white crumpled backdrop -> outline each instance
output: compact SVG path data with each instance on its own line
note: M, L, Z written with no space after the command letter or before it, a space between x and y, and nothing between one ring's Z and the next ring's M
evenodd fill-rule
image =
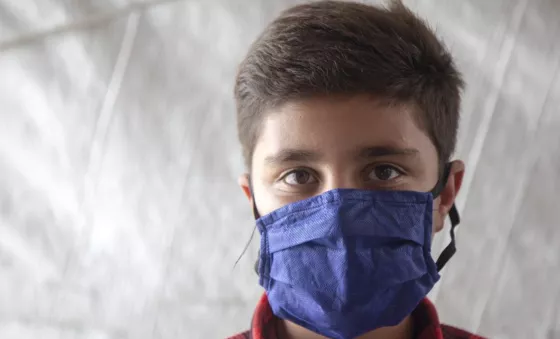
M281 10L299 1L239 0L142 1L138 0L0 0L0 339L67 339L221 338L247 327L260 290L251 267L256 255L258 236L236 269L233 265L249 237L253 226L250 208L235 183L243 168L236 137L232 86L236 67L250 43L269 20ZM468 161L468 173L459 204L464 220L458 233L459 250L433 295L444 321L496 338L560 338L560 81L560 3L556 0L418 0L405 2L429 19L456 55L467 81L458 156ZM433 247L437 254L447 237L440 235Z

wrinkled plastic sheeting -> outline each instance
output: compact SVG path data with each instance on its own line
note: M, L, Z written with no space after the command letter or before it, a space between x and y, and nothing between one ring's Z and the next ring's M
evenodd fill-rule
M232 88L236 67L251 41L275 14L297 1L115 1L3 1L0 5L0 338L219 338L247 328L260 291L252 268L258 244L255 240L234 270L233 264L248 240L254 227L249 206L235 183L243 168L236 136ZM442 320L494 338L560 338L560 225L557 214L560 185L560 91L559 62L560 4L552 0L445 1L418 0L406 2L431 22L456 56L467 81L457 156L467 161L467 175L458 203L464 217L458 233L459 251L445 271L441 282L431 295L440 310ZM448 239L441 234L433 244L436 255Z

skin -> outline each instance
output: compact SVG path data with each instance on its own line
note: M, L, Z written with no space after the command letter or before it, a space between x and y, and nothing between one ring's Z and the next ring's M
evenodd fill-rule
M414 117L414 106L406 104L398 105L386 105L382 100L366 96L359 95L351 97L322 97L290 102L267 113L253 153L251 175L256 205L260 214L264 215L287 204L317 195L336 188L353 188L357 189L431 191L438 181L438 156L436 148L426 133L418 126ZM440 195L434 202L433 234L439 232L460 188L464 172L464 162L457 160L452 162L450 177ZM413 331L412 321L409 316L396 326L377 329L363 335L359 339L396 338L411 338ZM283 319L280 329L282 339L312 339L324 337ZM252 207L253 201L249 187L249 173L240 176L239 183Z

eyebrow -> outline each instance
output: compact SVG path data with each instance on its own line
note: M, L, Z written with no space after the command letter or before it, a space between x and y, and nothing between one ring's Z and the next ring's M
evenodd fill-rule
M301 163L305 163L316 162L322 158L322 154L318 152L308 150L292 149L283 149L276 153L277 154L270 155L265 158L265 162L270 165L300 162ZM419 153L418 149L410 148L404 148L389 146L376 146L372 147L366 147L358 152L358 158L371 158L391 156L406 156L415 155Z
M316 152L307 150L289 149L283 149L273 155L268 156L265 158L265 162L272 165L277 164L299 162L307 162L305 163L316 161L321 158L321 154Z
M390 146L376 146L370 147L365 148L359 152L360 158L369 158L391 156L402 156L415 155L419 153L419 150L412 148L405 148Z

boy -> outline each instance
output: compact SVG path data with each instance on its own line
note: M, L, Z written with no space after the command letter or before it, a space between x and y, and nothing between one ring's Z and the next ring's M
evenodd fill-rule
M256 267L260 284L266 291L257 306L250 330L233 338L273 339L350 338L480 338L458 329L440 324L434 307L425 297L439 279L438 272L455 251L453 231L452 242L435 263L430 255L431 236L443 228L445 218L449 216L454 227L460 222L453 203L462 183L464 164L459 160L449 162L455 146L458 126L462 80L450 55L427 26L399 2L395 1L386 9L344 1L320 1L291 8L270 24L253 45L240 67L235 86L239 134L248 171L238 182L252 205L261 239L259 259Z

